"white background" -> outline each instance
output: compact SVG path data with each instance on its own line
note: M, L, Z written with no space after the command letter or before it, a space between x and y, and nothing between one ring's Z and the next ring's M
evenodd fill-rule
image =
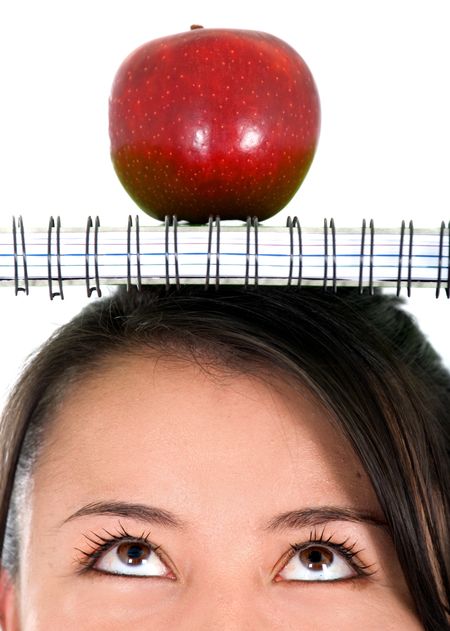
M319 90L322 109L321 134L315 160L301 188L289 205L268 223L284 226L287 215L298 215L304 225L321 226L324 218L334 217L337 226L360 226L363 218L373 218L377 227L399 226L402 220L414 220L416 227L435 227L450 219L450 0L280 0L271 3L228 0L222 3L195 0L157 3L145 0L59 2L55 0L3 0L0 19L0 227L10 229L12 215L23 215L25 226L47 227L49 215L60 215L63 226L85 227L87 215L100 216L102 226L126 226L127 216L139 212L141 223L153 223L132 202L120 185L109 159L108 98L114 74L125 57L136 47L152 39L187 30L193 22L208 27L244 28L269 32L285 40L297 50L310 67ZM31 287L29 296L15 295L12 287L0 288L0 407L26 356L59 325L71 317L88 301L84 287L67 287L64 302L49 300L47 287ZM435 300L433 291L415 289L408 307L450 366L450 306L445 297Z

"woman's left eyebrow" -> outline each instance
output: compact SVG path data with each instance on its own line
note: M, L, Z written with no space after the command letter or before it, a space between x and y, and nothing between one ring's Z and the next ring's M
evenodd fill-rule
M317 507L308 507L297 510L284 512L275 516L264 526L263 530L274 531L282 531L288 529L296 529L317 526L334 521L344 521L358 523L362 523L383 528L387 528L387 522L381 517L369 511L343 506L321 506Z

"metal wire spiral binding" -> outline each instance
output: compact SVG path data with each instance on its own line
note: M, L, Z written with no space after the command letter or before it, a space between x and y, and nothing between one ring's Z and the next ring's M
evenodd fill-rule
M374 262L374 245L375 231L374 222L371 218L370 225L371 239L370 248L370 252L369 275L369 294L372 295L374 294L373 276Z
M366 244L367 226L366 219L363 219L361 229L361 241L360 256L358 288L360 294L364 293L364 273L366 257L365 248ZM368 267L369 273L369 279L368 292L370 296L374 294L373 276L374 260L374 250L375 230L372 218L369 223L370 236L369 255L369 263Z
M168 291L170 286L169 260L170 254L169 241L170 227L173 226L174 246L175 272L177 289L181 288L180 287L179 261L178 256L178 234L177 236L178 227L177 216L175 215L170 216L166 214L165 219L165 252L166 274L166 291Z
M332 266L333 270L332 287L333 294L337 292L337 276L336 253L336 229L334 219L331 217L330 225L332 240ZM324 222L324 270L323 290L327 291L328 279L329 259L328 224L325 217Z
M140 292L142 285L140 251L140 237L139 218L136 214L135 221L136 256L136 270L137 274L136 283L136 287ZM131 263L132 259L131 242L131 234L133 223L131 215L129 215L127 229L127 291L130 291L132 283L131 274Z
M438 265L438 274L436 288L436 295L435 293L436 298L439 298L441 286L442 274L443 247L444 236L445 230L445 222L442 220L440 230L439 246Z
M332 217L330 221L330 226L332 233L333 267L333 293L337 293L337 262L336 255L337 257L336 248L336 232L335 223Z
M359 279L358 285L359 293L362 294L363 292L363 282L364 260L365 237L366 233L366 221L367 220L363 219L361 231L361 243L360 256Z
M255 286L259 285L258 284L258 277L259 279L258 270L258 220L257 216L254 216L253 219L254 234L255 242Z
M405 230L405 222L403 219L401 226L401 231L399 248L398 259L398 267L397 286L396 295L399 296L401 289L401 277L403 257L404 236Z
M288 285L291 286L292 284L292 280L294 260L294 228L297 227L298 243L299 251L298 255L299 263L298 279L297 286L300 290L302 282L303 258L302 232L300 223L295 215L293 220L288 216L287 220L286 225L289 229L290 239L290 260L288 281Z
M136 214L136 252L137 274L137 287L140 292L142 285L141 266L140 243L140 229L139 218Z
M450 245L450 221L447 226L448 245L447 256L447 263L448 261L447 270L447 279L446 286L445 290L447 299L448 298L450 298Z
M323 282L323 288L324 292L327 288L328 276L328 229L327 220L325 217L323 226L324 242L324 259Z
M411 297L412 275L412 258L414 235L414 229L413 222L409 221L409 235L408 258L407 290L407 296ZM401 291L401 284L402 282L401 277L403 261L403 255L405 236L405 231L406 225L403 219L401 226L401 230L398 256L399 260L398 266L397 287L396 295L399 296Z
M207 262L207 266L205 278L205 290L209 289L210 278L210 274L212 251L213 218L212 215L210 215L208 223L208 243ZM218 290L220 277L219 276L220 250L220 216L216 214L215 221L216 233L217 237L216 244L216 277L215 286L216 290Z
M14 255L14 265L15 287L15 295L22 291L29 295L29 286L27 266L27 259L25 241L24 226L22 216L19 216L18 223L20 231L21 237L22 261L23 262L24 278L25 287L19 287L19 275L18 260L19 256L17 242L17 234L15 217L13 217L13 233Z
M89 252L90 230L92 228L93 224L91 216L88 217L86 232L86 249L85 256L86 282L87 296L89 298L94 290L97 291L97 295L101 298L102 294L99 280L98 257L98 229L100 225L99 217L96 215L94 230L94 265L95 283L95 287L90 287L89 258Z
M447 278L447 282L446 295L449 300L450 296L450 221L448 224L448 261Z
M129 292L131 288L131 235L132 219L130 214L128 218L127 231L127 291Z
M255 246L255 275L254 284L258 286L258 220L255 216L251 218L247 217L246 225L247 231L246 254L246 266L245 283L245 287L248 288L249 282L250 251L251 230L252 226L254 228Z
M355 285L359 292L373 294L381 287L393 287L399 296L404 286L409 298L415 285L434 287L437 299L445 288L446 298L450 299L450 222L441 222L437 229L416 229L412 221L402 221L401 229L386 228L375 231L374 222L363 220L361 227L338 230L334 218L324 220L322 228L302 228L297 216L287 218L285 236L281 226L274 227L271 237L270 228L260 224L257 216L250 217L240 226L230 226L218 216L210 216L206 226L181 225L176 215L167 215L162 225L140 228L139 217L129 215L126 229L107 228L100 231L100 217L89 217L85 229L62 229L60 217L50 217L46 230L32 229L33 234L27 235L22 217L12 219L12 234L8 229L0 242L0 283L14 285L16 296L20 291L29 294L31 285L47 284L51 301L58 296L64 300L65 284L85 283L88 298L95 290L100 298L102 283L126 284L128 291L134 285L141 291L143 283L162 283L168 290L173 283L179 289L182 283L204 284L206 291L214 281L214 263L216 291L221 283L243 283L247 287L269 284L295 286L299 290L303 284L322 286L322 290L336 293L341 285Z
M443 268L443 257L445 230L446 228L444 220L443 222L442 220L440 230L439 252L438 271L438 275L436 287L436 298L439 298L440 293L442 278L441 272ZM448 250L447 257L448 255L447 274L447 285L445 289L447 299L450 298L450 221L447 226L448 242Z
M411 220L409 223L409 229L410 233L409 238L408 265L407 293L407 296L410 297L411 295L412 271L412 256L413 246L414 228L413 223Z
M49 221L48 236L48 250L47 254L48 274L48 283L50 299L53 300L53 297L60 296L62 300L64 299L63 288L63 283L61 265L61 255L60 232L61 225L60 216L57 217L56 232L57 267L59 292L53 292L52 263L52 253L51 249L52 243L52 231L55 226L54 218L51 216Z

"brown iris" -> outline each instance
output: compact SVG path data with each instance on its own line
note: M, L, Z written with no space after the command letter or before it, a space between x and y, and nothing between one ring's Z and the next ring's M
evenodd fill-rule
M323 565L328 566L333 562L333 553L328 549L318 546L311 546L301 551L299 555L301 561L306 568L313 570L320 571L323 569Z
M138 542L124 542L118 546L117 552L120 559L124 564L134 566L138 565L142 562L146 562L151 552L150 547L146 544Z

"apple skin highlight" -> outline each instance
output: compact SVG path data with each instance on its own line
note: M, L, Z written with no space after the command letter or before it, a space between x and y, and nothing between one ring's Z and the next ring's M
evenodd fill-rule
M314 156L320 131L320 101L312 74L299 54L285 42L270 34L248 30L196 28L190 31L154 40L139 47L126 58L118 70L113 83L109 104L109 126L112 162L121 183L139 207L152 217L162 220L166 214L176 214L178 219L196 223L206 223L210 215L219 215L223 219L244 219L248 216L257 216L261 221L272 216L284 207L297 191L308 171Z

